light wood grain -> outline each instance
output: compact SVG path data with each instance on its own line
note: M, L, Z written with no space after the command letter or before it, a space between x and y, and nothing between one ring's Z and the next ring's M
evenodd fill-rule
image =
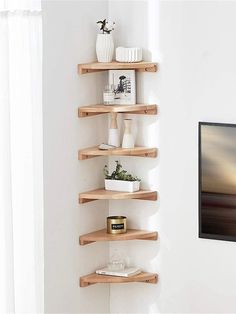
M113 61L113 62L108 63L94 62L82 64L78 64L78 73L81 74L85 74L94 72L98 72L108 70L120 70L118 69L134 70L142 72L156 72L157 70L157 63L151 62L145 62L129 63L125 63Z
M125 192L109 191L102 188L103 189L98 189L82 193L79 196L79 203L81 204L92 201L97 200L119 200L130 199L145 200L156 201L157 199L157 192L155 191L144 190L140 190L136 192Z
M104 283L126 283L139 282L156 284L158 280L158 275L154 273L141 272L140 274L128 277L128 278L113 276L97 275L99 274L94 273L84 276L80 278L80 287L86 287L93 284Z
M81 117L87 117L101 114L110 113L120 113L137 114L152 115L156 115L157 113L157 105L155 104L149 104L151 105L145 104L125 105L111 105L97 104L95 105L91 105L83 106L78 109L78 116Z
M78 159L80 160L84 160L100 156L128 156L145 157L149 157L153 158L157 157L157 149L155 148L140 147L136 147L131 149L119 148L115 148L107 150L100 150L97 145L96 147L92 147L80 150L78 155Z
M101 229L103 230L100 230L83 235L81 235L79 239L80 245L86 245L94 242L103 241L116 241L137 240L157 240L157 236L158 236L157 232L153 232L144 230L132 229L127 229L127 232L122 234L108 234L106 229Z

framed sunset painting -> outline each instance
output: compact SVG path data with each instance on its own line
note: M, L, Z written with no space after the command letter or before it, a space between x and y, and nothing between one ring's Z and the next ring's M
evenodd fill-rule
M204 238L217 239L221 240L236 241L236 124L211 123L205 122L199 122L199 237Z

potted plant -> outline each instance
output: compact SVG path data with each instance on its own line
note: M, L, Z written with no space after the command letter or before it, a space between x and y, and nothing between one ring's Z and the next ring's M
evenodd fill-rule
M106 164L104 168L105 184L105 189L108 190L128 192L134 192L139 190L140 188L140 179L128 173L127 172L126 170L122 170L122 166L119 161L116 161L116 167L114 171L110 174L109 173L107 165Z
M102 31L102 33L98 34L97 37L96 46L96 50L98 62L111 62L113 57L114 49L114 45L113 38L111 33L114 29L114 25L115 23L114 21L111 25L106 19L98 21L97 20L97 24L100 24L100 31Z

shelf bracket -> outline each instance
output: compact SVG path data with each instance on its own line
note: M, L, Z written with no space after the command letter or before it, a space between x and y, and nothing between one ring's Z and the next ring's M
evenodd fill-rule
M80 287L87 287L95 284L97 283L86 282L88 281L83 280L83 278L80 278Z
M157 280L157 276L156 276L152 279L148 279L144 281L145 283L156 284L157 284L158 278Z
M86 245L97 242L95 241L89 241L81 239L81 238L80 236L79 243L79 244L83 246Z
M88 202L99 200L97 199L90 199L79 196L79 204L89 203Z

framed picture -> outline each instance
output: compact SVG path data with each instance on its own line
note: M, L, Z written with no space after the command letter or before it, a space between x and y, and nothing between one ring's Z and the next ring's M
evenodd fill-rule
M211 123L199 122L199 238L217 239L221 240L236 241L236 124L231 124Z
M136 96L135 75L135 70L109 70L109 85L113 85L113 87L115 95L115 104L129 104L131 105L136 104Z

